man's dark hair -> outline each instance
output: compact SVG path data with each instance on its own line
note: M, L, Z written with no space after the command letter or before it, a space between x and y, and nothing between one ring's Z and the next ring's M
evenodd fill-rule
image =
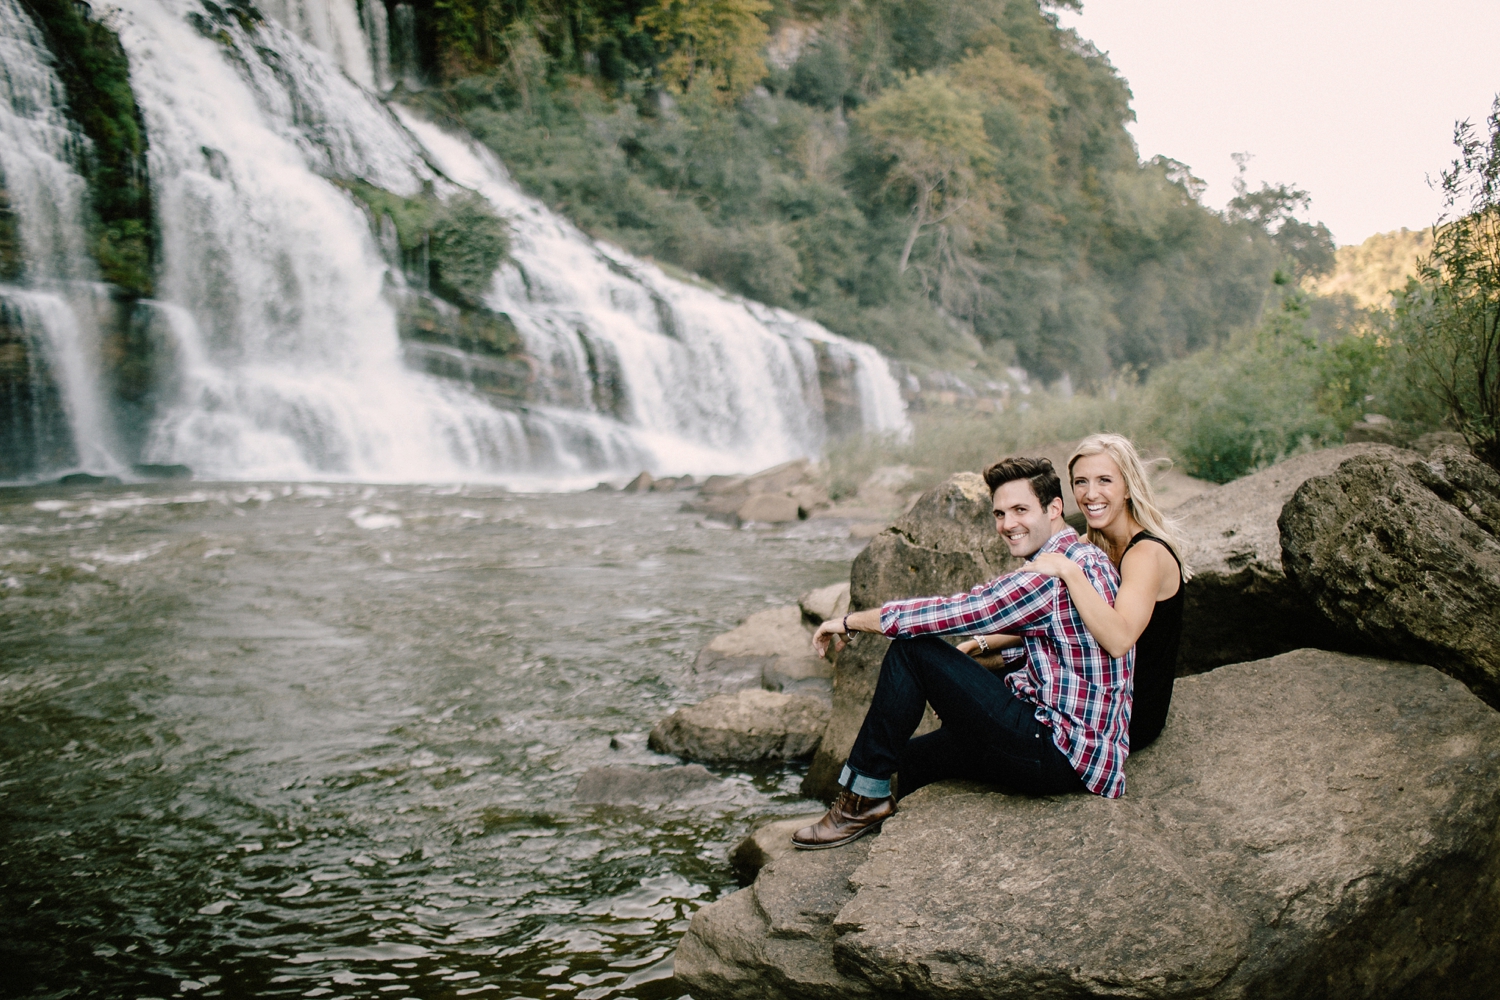
M1048 458L1010 457L992 465L983 472L984 479L992 494L1003 484L1020 479L1027 480L1044 509L1054 499L1062 499L1061 481L1052 464Z

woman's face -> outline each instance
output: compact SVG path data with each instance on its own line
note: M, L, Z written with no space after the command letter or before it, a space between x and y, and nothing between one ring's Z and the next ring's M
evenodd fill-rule
M1100 530L1127 516L1128 493L1123 476L1115 460L1107 452L1080 458L1073 465L1071 482L1075 500L1091 529Z

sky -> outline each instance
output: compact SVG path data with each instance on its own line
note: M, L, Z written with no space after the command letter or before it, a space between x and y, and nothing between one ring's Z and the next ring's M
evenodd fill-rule
M1358 243L1377 232L1431 226L1442 210L1442 196L1428 185L1453 160L1453 123L1466 117L1481 127L1500 88L1500 60L1493 51L1500 32L1499 0L1086 0L1081 14L1063 11L1059 19L1103 51L1131 87L1137 120L1131 127L1143 158L1165 155L1189 165L1208 185L1202 200L1219 209L1233 196L1234 152L1251 153L1246 176L1254 189L1262 182L1295 184L1313 195L1307 218L1327 224L1339 245Z

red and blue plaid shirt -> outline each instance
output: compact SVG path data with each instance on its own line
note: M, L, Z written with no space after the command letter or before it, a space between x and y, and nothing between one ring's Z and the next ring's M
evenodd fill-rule
M1134 649L1118 660L1108 656L1086 629L1062 580L1041 574L1017 571L1000 576L962 595L891 601L881 608L881 630L889 638L904 638L927 634L1019 634L1024 646L1005 649L1005 660L1022 664L1004 679L1016 697L1036 705L1035 718L1051 728L1054 744L1067 756L1089 791L1112 799L1125 793L1124 764L1129 752L1128 730L1132 704ZM1103 551L1067 528L1050 538L1039 552L1059 552L1080 566L1094 588L1113 606L1119 586L1120 576Z

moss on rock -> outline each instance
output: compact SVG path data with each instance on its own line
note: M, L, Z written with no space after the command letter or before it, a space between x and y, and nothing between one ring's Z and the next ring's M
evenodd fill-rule
M378 234L380 218L389 217L395 228L405 271L443 298L465 308L479 308L496 269L506 257L509 249L509 226L478 193L464 192L443 201L429 186L415 197L407 198L357 179L341 183L370 210Z
M152 293L155 240L146 156L148 137L130 85L128 58L115 33L97 20L87 20L73 0L21 0L46 36L67 96L69 114L93 143L93 155L83 164L98 225L94 251L104 278L134 296L148 296ZM0 267L4 266L5 226L0 220Z

